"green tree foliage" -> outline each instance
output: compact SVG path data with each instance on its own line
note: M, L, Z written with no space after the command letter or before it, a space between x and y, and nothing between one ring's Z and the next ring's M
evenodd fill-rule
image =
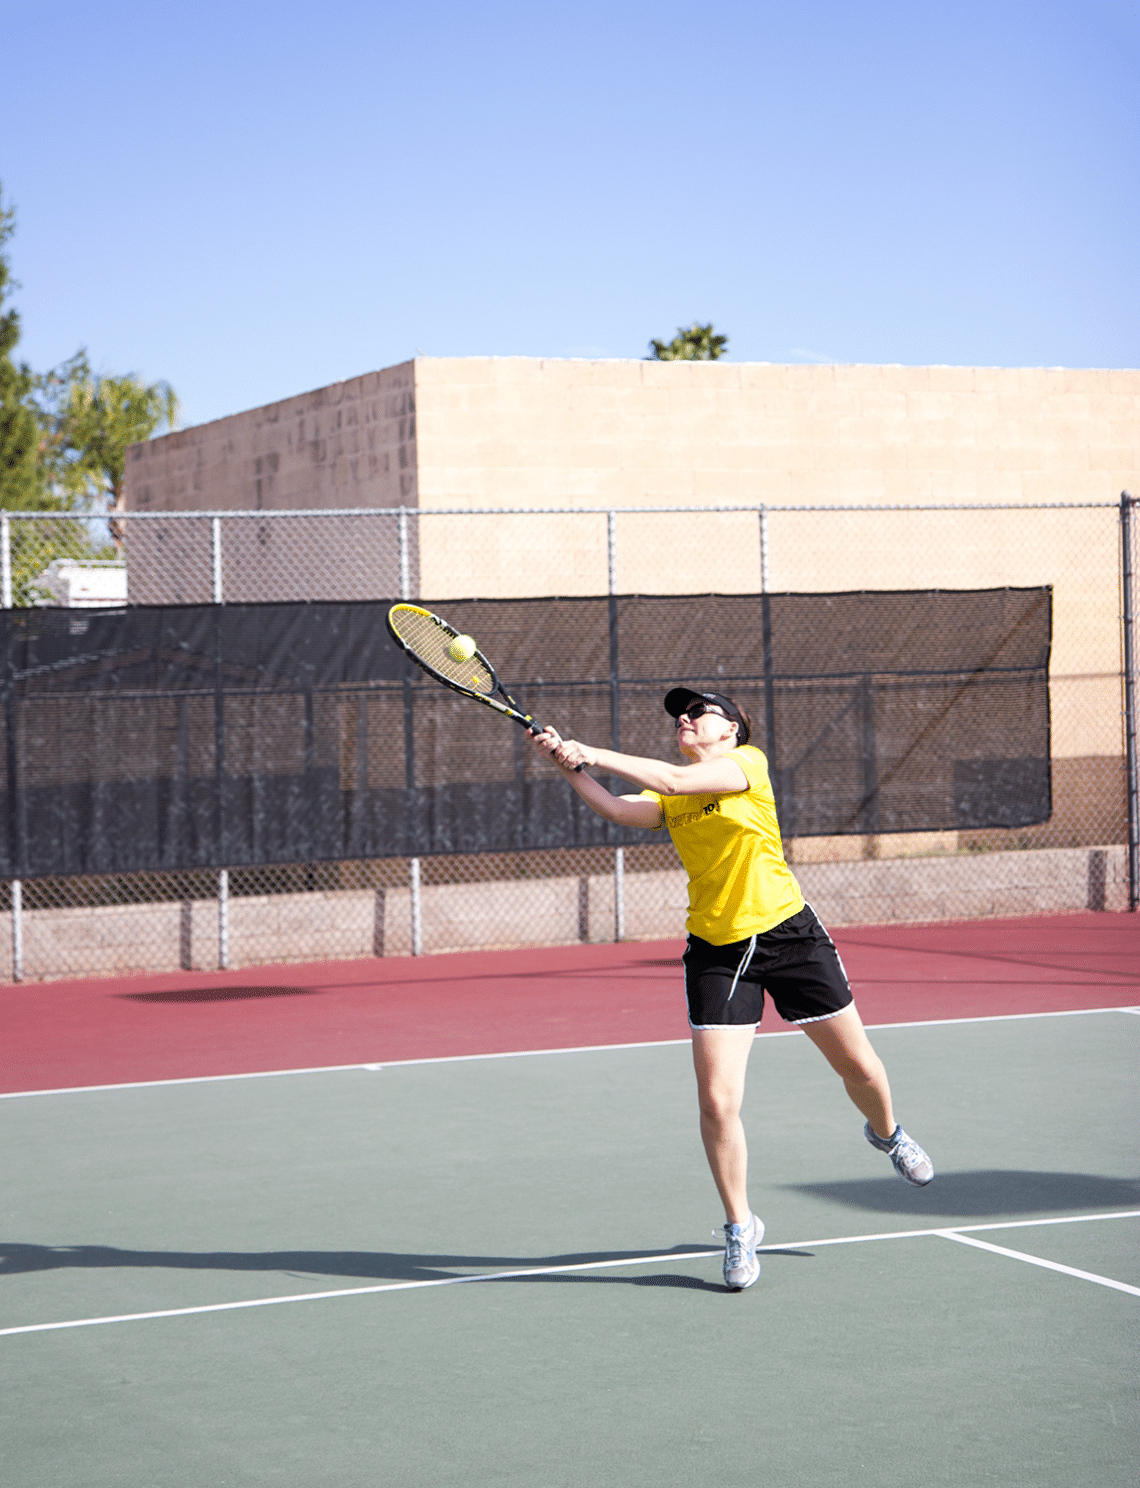
M41 416L44 428L43 463L50 485L66 505L102 511L121 510L126 447L131 444L145 441L164 424L174 427L178 412L178 399L167 381L147 384L133 374L94 376L83 350L59 368L37 379Z
M36 378L36 397L42 431L40 458L44 481L59 508L100 515L121 510L126 447L149 438L163 423L174 424L179 404L168 383L145 384L135 376L95 376L83 350L57 368ZM121 548L125 523L110 522L111 546L95 540L89 523L56 521L18 524L13 534L14 601L33 603L43 590L35 582L53 558L102 559L115 557Z
M36 379L27 364L14 362L13 353L20 338L20 317L15 309L0 312L0 510L44 509L53 505L43 477L40 457L41 431L32 397ZM14 230L15 213L0 200L0 308L11 294L12 284L9 263L4 247Z
M107 526L96 519L121 508L126 447L149 438L163 423L174 426L179 404L168 382L147 384L135 376L98 376L92 373L85 350L52 371L38 375L12 355L20 336L20 316L11 308L0 315L0 510L75 513L75 517L12 521L10 526L12 595L15 606L33 604L42 594L41 575L52 559L114 558L117 548L106 544ZM4 247L14 231L15 212L0 201L0 308L11 292L10 267ZM120 543L122 523L111 523L111 536Z
M689 328L679 327L677 335L668 343L654 339L650 341L651 355L648 359L667 361L678 360L705 361L717 360L726 352L728 336L714 334L712 323L703 326L695 322Z
M35 398L38 380L26 363L16 363L13 354L20 338L20 318L18 312L10 308L0 313L0 509L15 512L59 510L63 503L50 487L43 463L43 429ZM22 521L11 523L10 550L13 604L21 607L34 603L39 594L36 579L53 558L87 556L92 550L91 538L82 523L56 520L48 522ZM14 284L4 246L14 233L15 212L0 201L0 307L9 298Z

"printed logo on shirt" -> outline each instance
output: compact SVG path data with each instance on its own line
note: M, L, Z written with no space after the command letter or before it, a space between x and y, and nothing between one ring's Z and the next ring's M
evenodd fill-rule
M672 817L666 816L666 824L670 830L693 824L721 811L720 802L718 798L697 811L682 813Z

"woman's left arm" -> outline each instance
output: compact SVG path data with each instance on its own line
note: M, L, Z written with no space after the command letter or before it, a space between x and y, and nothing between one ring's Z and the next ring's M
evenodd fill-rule
M678 766L664 761L628 755L567 740L561 741L550 751L559 763L573 768L580 763L614 774L643 790L650 789L664 796L684 794L727 794L748 790L749 782L741 765L728 756Z

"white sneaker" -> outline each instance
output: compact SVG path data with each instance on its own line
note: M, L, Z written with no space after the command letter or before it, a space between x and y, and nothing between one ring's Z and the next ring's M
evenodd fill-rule
M743 1290L753 1285L760 1275L761 1267L755 1253L763 1238L765 1227L763 1222L753 1213L745 1226L727 1223L723 1226L726 1246L723 1267L725 1286L732 1291Z
M935 1176L932 1162L922 1147L912 1139L897 1125L890 1139L881 1139L867 1122L864 1132L865 1138L873 1147L889 1156L899 1176L914 1186L926 1186Z

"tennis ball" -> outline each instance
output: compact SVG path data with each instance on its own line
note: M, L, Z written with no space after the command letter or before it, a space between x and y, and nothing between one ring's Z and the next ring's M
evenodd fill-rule
M462 663L470 660L477 650L476 641L468 635L459 635L452 640L447 647L448 656L457 663Z

